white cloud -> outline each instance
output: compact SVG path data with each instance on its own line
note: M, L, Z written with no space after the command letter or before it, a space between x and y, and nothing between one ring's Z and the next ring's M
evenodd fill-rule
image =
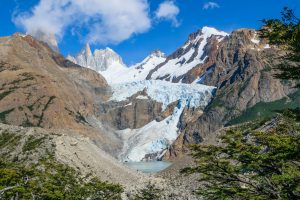
M166 20L170 20L175 27L178 27L180 24L177 19L177 15L178 15L180 11L178 7L175 5L173 1L166 1L162 3L161 3L155 13L155 17L158 19Z
M45 34L50 38L54 35L58 38L62 38L66 31L70 29L73 33L82 31L86 32L84 40L87 42L96 43L100 44L117 43L121 42L131 37L132 35L148 31L151 27L151 20L149 16L149 6L147 0L94 0L40 0L38 4L32 9L30 13L20 13L14 16L14 22L25 30L29 34L38 37L42 34L46 39Z
M220 8L219 4L215 2L208 2L203 5L203 9L206 10L211 9Z

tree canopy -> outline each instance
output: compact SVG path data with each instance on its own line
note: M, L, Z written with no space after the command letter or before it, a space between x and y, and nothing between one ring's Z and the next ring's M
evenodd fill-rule
M300 87L300 82L299 84L300 76L300 20L295 14L293 10L285 7L281 14L282 14L282 19L274 19L262 20L264 25L260 31L261 37L269 39L269 44L276 45L285 50L285 54L280 57L282 63L276 67L280 71L275 76L282 79L291 80L296 80L297 82L296 87Z
M283 122L275 128L268 132L253 130L245 125L242 127L228 130L220 137L221 141L221 145L196 145L192 146L192 155L197 166L186 168L181 172L190 174L197 173L201 175L199 187L195 193L202 196L206 199L300 199L300 126L292 119L288 117L289 123Z
M87 180L81 175L73 169L65 165L58 163L54 160L48 161L44 161L35 166L25 166L19 163L14 163L0 160L0 199L13 199L17 200L40 199L79 199L97 199L110 200L121 199L121 194L123 190L122 186L100 181L96 178L92 178Z

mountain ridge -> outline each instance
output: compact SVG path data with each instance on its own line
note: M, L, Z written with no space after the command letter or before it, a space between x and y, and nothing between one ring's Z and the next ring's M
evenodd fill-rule
M165 80L173 82L179 82L184 73L188 71L197 65L205 61L206 57L204 54L205 52L205 47L213 35L213 39L219 42L226 36L229 34L211 27L203 27L203 28L194 33L190 34L187 41L178 49L173 53L171 55L167 56L160 51L153 51L141 62L128 67L122 62L120 61L117 62L123 67L119 67L119 65L111 65L108 63L106 68L98 69L89 65L87 60L93 56L84 56L85 52L83 47L82 52L77 55L77 59L71 56L66 57L73 62L82 66L93 69L104 76L110 83L115 83L135 81L147 79L148 80L152 79L156 79ZM170 73L174 73L175 71L175 76L169 77ZM106 72L107 68L113 69ZM163 69L163 72L156 72ZM83 62L81 57L85 57ZM176 70L179 75L178 77L176 74ZM103 50L94 50L97 51L105 51ZM186 69L179 69L184 67ZM92 64L92 65L96 66L96 64ZM145 67L140 66L144 65ZM165 66L169 64L169 66Z

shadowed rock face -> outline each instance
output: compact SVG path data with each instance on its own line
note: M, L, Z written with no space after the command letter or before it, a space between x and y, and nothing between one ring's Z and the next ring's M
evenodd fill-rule
M122 130L127 128L134 129L140 128L150 122L154 120L162 113L161 104L156 102L152 100L148 100L132 99L132 102L119 102L115 103L111 102L101 105L102 112L101 119L102 120L119 130Z
M276 58L280 52L274 48L266 48L266 41L253 42L256 33L254 30L246 29L242 29L234 32L227 38L224 39L218 48L214 48L210 53L209 62L194 68L186 74L185 80L189 82L193 81L198 77L206 77L201 80L203 84L215 86L218 88L215 97L207 108L202 116L191 115L195 123L190 123L187 121L182 121L181 128L182 133L181 135L166 155L166 158L171 158L187 151L187 144L198 143L204 138L208 136L222 127L232 119L238 116L243 111L253 106L259 102L270 102L284 97L293 91L289 86L284 84L279 80L274 78L271 71L271 67L277 64Z

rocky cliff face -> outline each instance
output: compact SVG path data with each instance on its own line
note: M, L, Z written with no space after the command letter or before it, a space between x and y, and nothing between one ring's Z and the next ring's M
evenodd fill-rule
M83 48L79 54L75 57L69 55L68 54L67 59L83 67L91 69L97 72L103 76L104 76L107 81L110 82L114 82L115 80L119 80L120 78L119 74L123 74L126 70L127 68L125 64L123 62L121 57L115 52L111 49L109 48L97 50L99 49L96 49L93 54L89 45L90 44L86 44L85 48Z
M111 49L109 48L99 50L97 49L92 53L91 49L89 44L86 44L86 45L76 57L68 56L67 57L69 60L81 66L86 67L98 72L106 71L107 69L115 64L119 64L125 66L123 62L121 57Z
M119 102L109 102L101 104L100 107L101 114L99 118L118 130L128 129L126 128L135 129L140 128L144 126L148 123L154 120L159 118L159 115L163 117L163 111L162 113L161 103L152 100L147 98L141 99L140 96L148 96L144 91L137 93L125 101ZM170 110L168 113L170 114ZM165 118L167 115L164 116Z
M199 143L206 137L211 137L210 135L228 123L232 119L238 116L244 111L260 102L270 102L284 97L293 91L288 84L285 84L281 81L274 78L271 69L272 66L276 65L276 57L280 52L275 47L270 48L265 41L258 39L255 30L245 29L235 31L220 43L218 48L213 50L208 62L192 69L185 75L184 80L190 82L196 81L208 85L212 85L217 87L216 95L209 106L205 110L203 116L190 116L195 119L193 124L186 121L182 121L181 128L182 134L175 143L166 156L168 158L181 153L187 150L186 145L193 143Z

